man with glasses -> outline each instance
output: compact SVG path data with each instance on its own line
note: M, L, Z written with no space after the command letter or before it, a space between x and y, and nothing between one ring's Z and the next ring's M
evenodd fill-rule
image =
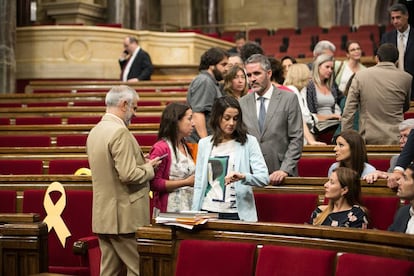
M215 47L208 49L201 57L199 68L200 73L196 76L190 84L187 95L187 103L191 106L193 113L194 130L188 141L192 143L198 143L199 139L208 136L211 132L208 126L208 122L210 117L210 113L215 99L222 96L222 94L219 83L224 77L227 71L228 66L227 66L229 54L225 50Z
M106 112L99 123L91 130L88 136L86 148L92 176L93 199L92 218L92 231L98 235L99 245L102 254L100 269L100 275L119 275L124 264L128 275L139 275L139 258L135 236L135 232L139 227L150 223L149 196L149 182L154 176L154 170L161 162L158 157L151 160L145 158L138 143L127 127L137 111L138 95L135 90L127 86L122 85L113 87L107 94L105 100Z
M400 154L396 154L398 155L393 156L390 161L390 166L387 172L377 170L377 171L366 175L364 178L368 183L372 183L378 179L380 178L384 179L388 179L392 174L395 169L398 159L400 156ZM398 134L399 141L399 145L402 151L405 146L407 142L407 139L412 129L414 129L414 119L407 119L400 123L399 126L399 136ZM401 167L400 171L401 173L405 171ZM397 185L396 180L395 183L393 182L392 186Z

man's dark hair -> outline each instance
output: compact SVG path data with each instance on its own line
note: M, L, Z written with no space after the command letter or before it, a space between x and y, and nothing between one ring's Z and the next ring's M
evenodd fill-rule
M271 80L274 81L279 84L283 84L284 80L283 75L283 67L281 62L274 57L273 56L269 56L268 58L271 66L272 74Z
M208 69L210 65L216 65L222 60L226 57L229 57L229 53L222 49L217 47L214 47L209 49L202 55L200 59L199 70L206 70Z
M242 39L246 40L246 36L245 32L239 32L235 34L234 39L236 41L240 39Z
M137 43L138 45L138 41L137 37L133 36L128 36L130 44L131 43Z
M405 5L400 3L397 3L393 5L389 8L388 12L389 10L390 14L392 12L398 12L398 11L405 15L409 14L408 13L408 10L406 6Z
M264 51L258 43L249 41L251 42L248 42L240 48L240 55L243 61L246 61L251 55L256 54L264 54Z
M380 62L391 62L395 63L397 61L399 57L399 53L397 48L391 43L384 43L378 48L376 54Z

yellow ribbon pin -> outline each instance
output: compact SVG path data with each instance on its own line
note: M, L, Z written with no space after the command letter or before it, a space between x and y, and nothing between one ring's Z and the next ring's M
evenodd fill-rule
M63 211L66 206L66 196L64 188L62 184L58 182L54 182L50 184L45 194L44 200L43 204L47 215L44 221L48 227L49 233L53 227L63 247L65 248L66 238L72 236L61 216ZM54 204L50 196L50 192L57 191L61 193L61 196L58 201Z

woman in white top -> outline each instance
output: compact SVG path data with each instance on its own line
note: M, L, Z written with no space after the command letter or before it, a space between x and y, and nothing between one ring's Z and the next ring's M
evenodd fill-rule
M163 212L172 212L187 211L191 209L193 193L195 166L190 150L184 139L189 136L194 128L194 124L192 120L192 110L188 105L181 103L171 103L163 110L158 136L158 140L153 146L150 152L150 159L162 156L163 158L161 163L156 170L154 178L149 182L154 195L154 207Z
M309 68L306 64L302 63L295 63L290 66L287 72L285 80L284 85L295 93L298 99L302 113L304 126L304 144L315 145L323 145L326 143L316 141L313 135L310 130L314 127L315 122L317 119L310 111L307 105L306 99L306 95L302 89L307 86L310 76L310 72Z
M209 123L213 131L212 135L203 138L199 141L198 148L194 189L193 205L192 210L197 211L203 210L209 212L218 213L218 218L257 222L257 215L252 186L266 186L270 180L267 167L257 139L253 136L247 134L247 128L243 122L241 109L238 100L231 96L227 96L216 99L212 109L212 115Z

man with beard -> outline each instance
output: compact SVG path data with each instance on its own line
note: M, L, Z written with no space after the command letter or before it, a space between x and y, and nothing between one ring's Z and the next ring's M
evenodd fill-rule
M189 141L193 143L198 143L199 139L207 136L212 133L208 126L208 122L213 104L216 98L221 97L222 95L219 85L219 81L221 81L226 73L229 54L225 50L214 47L208 50L201 56L199 68L200 73L194 79L190 84L187 95L187 103L191 106L193 113L194 130L192 134L189 138Z
M139 275L139 257L134 233L139 227L150 223L149 196L149 182L154 176L154 170L161 162L159 157L151 160L146 160L136 140L127 128L137 109L138 95L135 90L127 86L122 85L113 87L107 94L105 99L106 107L106 113L101 120L90 132L87 139L87 153L92 175L93 200L92 221L92 231L97 234L102 255L100 269L100 275L118 275L122 268L125 263L128 275Z
M279 184L288 176L298 176L297 163L301 156L303 145L303 124L301 111L297 97L294 93L281 90L272 85L271 80L272 72L270 62L266 56L259 54L254 54L245 61L245 67L251 89L254 93L248 94L240 99L240 104L242 109L243 119L248 129L249 134L255 136L259 142L263 154L269 171L271 184Z

